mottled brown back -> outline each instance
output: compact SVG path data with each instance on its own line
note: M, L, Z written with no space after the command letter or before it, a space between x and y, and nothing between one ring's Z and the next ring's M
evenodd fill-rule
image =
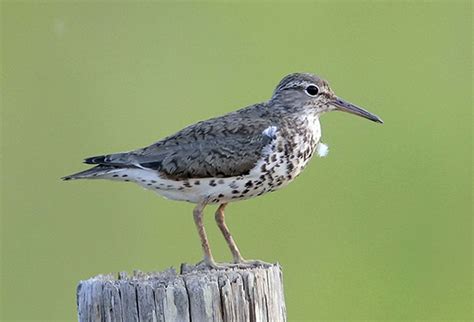
M85 159L85 163L125 167L140 167L157 170L160 174L173 179L180 179L218 177L229 177L247 174L255 165L262 155L263 149L272 139L261 133L268 127L274 125L266 104L257 104L223 116L196 123L147 147L126 153L113 154Z

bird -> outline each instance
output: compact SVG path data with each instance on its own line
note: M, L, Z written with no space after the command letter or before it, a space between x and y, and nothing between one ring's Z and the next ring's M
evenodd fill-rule
M199 264L209 268L223 268L226 264L218 264L213 257L203 222L204 209L208 205L218 205L215 215L216 222L231 252L234 261L228 265L251 265L263 262L244 259L225 222L225 210L229 203L256 197L283 188L295 179L307 165L315 152L323 157L327 152L327 147L321 140L320 116L331 111L344 111L378 123L384 123L379 117L337 96L325 80L311 73L293 73L284 77L278 84L269 100L242 108L224 115L195 123L146 147L127 152L102 155L86 158L84 162L95 167L61 178L65 180L84 179L105 179L117 181L133 182L166 198L195 204L193 216L201 243L203 259Z

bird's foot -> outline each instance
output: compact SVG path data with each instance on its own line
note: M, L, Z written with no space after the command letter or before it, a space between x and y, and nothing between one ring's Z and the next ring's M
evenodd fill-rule
M246 269L260 267L266 267L274 265L260 260L246 260L242 258L235 259L233 263L219 263L215 262L213 258L206 258L199 262L195 265L191 265L183 264L181 267L181 273L189 272L195 270L216 270L239 269Z
M237 268L244 269L248 268L265 267L272 266L272 264L259 260L247 260L241 259L232 263L218 263L213 260L203 260L198 263L193 267L198 270L208 270L212 269L217 270L221 270Z
M195 265L195 269L200 270L211 270L209 269L221 270L231 268L228 266L233 264L222 263L218 263L213 260L215 259L209 258L211 259L206 258L199 262Z
M243 268L253 268L261 266L267 267L272 265L273 264L269 263L259 260L246 260L241 257L239 258L234 259L234 263L230 265L234 265L234 267Z

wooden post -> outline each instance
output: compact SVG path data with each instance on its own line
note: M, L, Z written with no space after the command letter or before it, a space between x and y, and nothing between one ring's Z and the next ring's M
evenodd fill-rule
M286 309L284 299L282 275L281 267L277 264L245 268L235 268L223 270L198 270L194 266L183 264L181 268L181 273L177 274L174 269L169 269L163 272L153 273L134 272L132 276L122 273L117 276L110 275L100 275L79 283L77 290L78 317L80 322L111 321L131 322L138 321L164 321L168 322L205 321L240 321L244 322L251 321L259 322L270 321L286 321Z

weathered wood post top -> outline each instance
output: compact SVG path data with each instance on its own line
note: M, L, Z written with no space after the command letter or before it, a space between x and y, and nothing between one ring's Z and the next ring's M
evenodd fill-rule
M190 321L263 321L286 321L286 314L281 267L277 264L256 266L245 268L231 268L224 270L199 270L194 266L183 264L179 275L173 268L162 272L145 273L137 272L130 276L125 273L119 273L117 277L111 274L97 276L79 283L77 290L78 317L80 322L99 321L120 321L124 322L147 321L185 322Z

